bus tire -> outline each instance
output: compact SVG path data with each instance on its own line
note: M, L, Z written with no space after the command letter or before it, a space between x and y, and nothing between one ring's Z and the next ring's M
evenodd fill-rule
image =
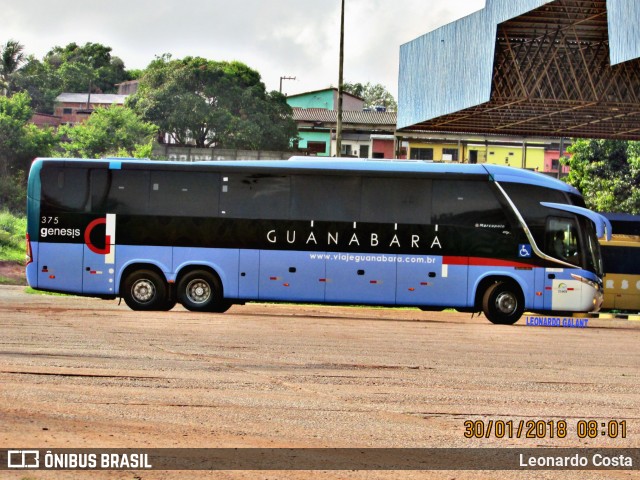
M126 277L123 284L122 295L127 305L133 310L145 311L162 310L166 310L167 304L167 285L161 275L152 270L143 270L135 270Z
M167 298L162 306L159 310L164 311L169 311L173 309L177 303L177 300L174 298Z
M231 304L222 297L222 288L219 279L213 274L205 270L194 270L184 275L178 283L177 292L179 302L187 309L193 311L202 311L222 313L229 309Z
M520 288L516 283L500 281L490 285L484 293L482 305L483 312L489 321L495 324L511 325L517 322L524 312L524 297Z

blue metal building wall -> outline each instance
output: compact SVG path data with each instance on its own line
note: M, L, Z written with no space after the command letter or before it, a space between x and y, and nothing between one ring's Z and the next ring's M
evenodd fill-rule
M490 99L496 33L498 24L552 1L553 0L487 0L485 8L468 16L439 28L401 46L400 53L398 120L399 129L433 118L448 114L486 102Z
M468 16L439 28L401 46L400 55L398 111L398 130L415 124L482 104L490 100L496 37L498 24L516 17L554 0L487 0L485 8ZM640 0L607 0L611 63L615 64L640 57Z
M613 65L634 59L640 57L640 1L636 0L607 0L607 11L610 53L611 64Z

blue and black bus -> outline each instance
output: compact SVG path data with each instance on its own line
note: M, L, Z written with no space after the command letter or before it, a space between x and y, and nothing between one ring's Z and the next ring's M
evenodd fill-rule
M287 161L167 162L140 160L98 160L36 159L31 168L28 187L28 283L36 289L108 298L122 297L133 310L169 310L179 303L193 311L221 312L247 301L271 301L416 306L426 310L452 307L462 311L483 312L492 323L514 324L526 310L537 312L597 311L602 301L602 264L598 240L607 230L607 220L586 208L576 189L543 175L510 167L365 160L317 160L301 157Z

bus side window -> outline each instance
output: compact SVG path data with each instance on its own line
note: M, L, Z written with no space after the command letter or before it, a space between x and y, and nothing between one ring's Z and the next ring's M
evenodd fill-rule
M434 200L433 223L464 225L471 227L484 224L489 225L498 225L506 227L510 224L502 206L491 189L489 183L484 181L448 180L433 180L433 196Z
M84 212L88 206L89 192L89 171L84 168L67 168L56 167L43 169L41 173L42 197L44 203L59 210L69 212Z
M109 170L105 169L92 169L90 173L90 204L89 211L93 211L95 213L107 213L107 194L109 190L110 180Z
M567 203L567 198L563 192L559 191L531 185L516 183L506 183L501 184L520 212L525 218L529 226L536 225L544 225L548 213L548 209L539 203L542 202Z
M214 173L195 171L191 172L171 171L153 171L150 178L149 207L149 214L160 216L183 216L194 217L217 216L219 199L219 175Z
M362 183L361 222L377 223L431 224L431 189L432 181L427 179L395 179L391 181L386 178L364 177Z
M325 175L293 175L292 180L291 211L291 219L327 221L346 221L351 222L359 220L361 195L360 191L361 181L360 177L345 177Z
M220 201L220 211L222 216L233 218L284 219L288 218L290 187L290 177L284 175L233 173L223 174Z
M143 215L148 214L149 196L149 172L140 170L96 170L91 173L91 198L92 208L95 213L109 213L135 215Z

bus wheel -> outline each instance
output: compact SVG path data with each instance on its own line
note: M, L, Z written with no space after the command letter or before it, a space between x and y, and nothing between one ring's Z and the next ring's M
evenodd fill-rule
M194 311L205 311L221 313L225 312L232 305L223 299L222 294L222 289L219 281L216 276L207 271L201 270L197 270L188 273L179 281L177 290L178 294L178 299L183 306L189 310Z
M493 324L500 324L511 325L517 322L524 312L524 299L520 288L517 284L510 282L498 282L491 285L484 293L482 307L485 315Z
M127 276L123 284L122 295L127 305L133 310L143 310L147 311L156 310L166 310L166 304L167 288L163 278L158 274L151 270L139 270L133 272Z

